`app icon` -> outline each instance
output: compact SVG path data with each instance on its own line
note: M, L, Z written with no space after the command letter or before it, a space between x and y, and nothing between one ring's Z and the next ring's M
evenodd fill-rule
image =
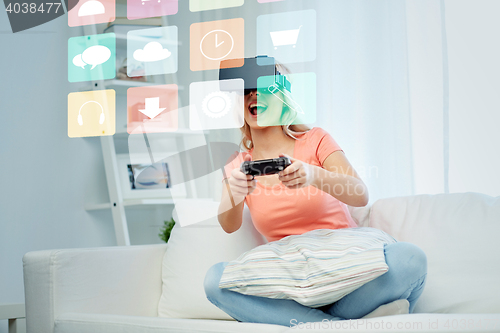
M239 59L238 61L230 62L232 67L239 67L243 65L244 61L244 20L240 18L227 20L197 23L191 25L190 32L190 49L191 53L190 64L191 70L195 71L213 69L219 69L221 60L232 59Z
M75 37L69 39L68 44L68 78L69 82L77 82L97 80L111 79L115 77L116 73L115 60L116 56L115 43L115 33L107 33L98 35Z
M69 8L71 8L68 12L68 25L72 27L94 24L107 23L115 21L115 0L85 0L81 1L75 0L69 0Z
M203 11L208 10L242 6L244 4L244 0L189 0L189 7L191 12Z
M127 74L130 77L173 73L177 72L178 64L178 40L177 42L178 31L176 26L162 27L129 31L127 34ZM136 71L137 68L143 68L145 71Z
M195 82L190 85L190 129L195 130L225 129L232 128L241 128L243 125L243 101L244 83L243 79L233 79L217 81Z
M311 61L316 60L316 11L312 10L307 10L266 15L262 15L257 18L257 54L264 54L274 58L280 63L291 63Z
M178 87L175 83L168 85L160 85L144 87L129 88L127 91L127 132L130 134L145 133L157 133L173 131L177 130L178 126Z
M115 132L115 91L111 89L109 90L102 90L82 92L72 93L68 94L68 136L73 138L76 137L87 137L113 135Z
M262 76L257 79L257 91L258 91L256 112L257 118L257 124L260 126L272 126L298 124L313 124L316 120L316 74L312 73L305 73L287 74L286 77L290 85L286 87L276 81L275 76Z
M162 16L173 15L178 12L178 0L127 0L127 18L130 20L153 17Z

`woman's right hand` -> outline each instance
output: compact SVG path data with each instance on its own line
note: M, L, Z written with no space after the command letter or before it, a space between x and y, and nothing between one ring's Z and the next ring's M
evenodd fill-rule
M238 204L243 201L246 196L250 194L255 190L257 182L252 175L246 175L238 168L232 169L232 171L228 181L230 194L232 195L235 200L235 204ZM244 161L251 161L251 156L246 154Z

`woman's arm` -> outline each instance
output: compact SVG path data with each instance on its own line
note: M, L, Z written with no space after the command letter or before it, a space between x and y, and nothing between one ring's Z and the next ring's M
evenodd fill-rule
M369 199L368 190L366 186L349 162L342 151L335 151L327 157L323 163L323 168L311 165L301 161L291 158L293 164L278 174L281 182L289 188L299 188L311 185L333 196L339 200L351 206L359 207L367 205Z
M232 170L230 178L224 180L224 185L222 191L222 197L218 212L218 221L225 232L230 233L237 231L241 227L242 221L242 215L244 204L244 200L246 196L252 193L256 186L256 180L251 176L243 174L238 168ZM247 155L244 160L251 160L250 156Z
M368 189L367 187L354 169L342 151L336 151L328 156L323 163L323 168L316 167L317 169L318 175L315 179L314 186L330 194L348 205L356 207L367 206L369 199Z

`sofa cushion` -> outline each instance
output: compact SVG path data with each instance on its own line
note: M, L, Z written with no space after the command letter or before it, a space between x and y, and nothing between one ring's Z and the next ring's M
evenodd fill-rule
M300 332L304 331L309 333L318 332L342 333L346 332L367 333L376 332L380 333L411 332L447 333L454 332L498 332L498 324L500 320L500 314L417 314L397 315L366 319L337 321L328 321L312 323L303 323L296 321L292 321L290 327L275 325L235 322L237 321L184 319L112 315L75 313L64 313L56 318L54 333L67 333L71 332L86 333L161 333L165 332L188 333L269 333Z
M131 316L94 314L74 313L66 313L57 317L55 321L55 328L54 333L163 333L167 332L184 333L253 333L257 332L268 333L278 333L287 331L287 327L276 325L243 323L234 321L222 320L209 320L166 318Z
M181 219L190 219L189 211L194 211L193 218L196 219L198 215L195 211L202 211L211 218L193 225L190 220L175 224L169 239L162 266L162 274L163 286L158 308L159 316L177 318L222 319L233 319L207 300L204 290L204 278L206 273L211 266L219 262L233 260L243 253L264 243L264 239L253 227L248 209L245 207L243 214L243 224L239 230L231 234L224 233L217 220L218 202L201 201L195 202L191 201L176 203L176 209L183 212L181 218L174 211L174 218L177 223ZM188 209L181 205L190 205Z
M388 267L385 261L384 250L384 244L390 244L396 242L394 238L375 228L345 228L343 229L323 229L315 230L299 235L294 235L262 245L245 253L225 267L219 287L238 292L243 294L278 299L291 299L303 305L311 307L320 307L335 302L351 292L388 271Z
M370 226L386 231L400 241L410 242L420 247L426 253L428 261L428 274L425 288L415 308L415 312L444 313L500 313L500 289L498 283L500 276L500 197L494 198L486 195L474 193L458 194L424 195L386 199L379 200L373 204L370 217Z

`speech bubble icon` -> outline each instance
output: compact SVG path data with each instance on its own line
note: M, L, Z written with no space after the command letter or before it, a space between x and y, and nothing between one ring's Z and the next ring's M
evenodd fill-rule
M73 64L78 67L82 67L80 68L85 69L86 63L82 60L82 56L80 53L73 58Z
M92 66L91 70L95 68L96 66L101 64L105 62L109 59L111 55L111 51L106 47L101 45L97 45L87 48L82 54L82 59L84 63L92 65Z

